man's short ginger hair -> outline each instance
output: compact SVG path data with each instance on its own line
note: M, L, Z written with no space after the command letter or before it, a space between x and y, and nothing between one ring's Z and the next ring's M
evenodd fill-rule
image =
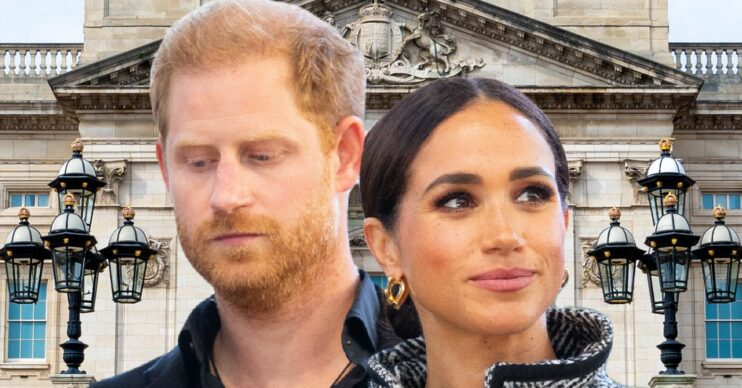
M155 123L164 142L168 131L168 102L171 82L174 73L198 74L199 72L220 71L227 67L243 64L256 57L277 56L286 58L292 72L291 83L296 104L307 119L317 126L324 149L327 145L334 128L343 117L352 115L363 118L365 105L365 71L362 54L343 38L335 28L298 6L267 0L227 0L213 2L198 8L174 24L164 37L152 66L150 81L150 95Z

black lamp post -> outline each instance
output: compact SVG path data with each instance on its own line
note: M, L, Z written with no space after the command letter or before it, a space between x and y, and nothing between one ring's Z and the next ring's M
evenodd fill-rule
M95 247L97 240L90 232L97 191L106 184L96 177L92 164L82 157L83 144L78 140L72 144L73 156L61 167L59 176L48 184L59 193L60 213L53 221L48 235L43 236L28 224L29 213L24 207L19 214L20 224L10 234L0 252L1 257L5 260L11 301L18 303L37 303L43 261L51 257L56 290L67 294L69 306L69 317L67 325L68 340L60 345L67 368L62 374L85 374L79 368L84 359L84 351L87 345L79 340L81 333L80 313L94 312L99 273L112 264L111 284L114 302L137 303L141 298L147 259L156 253L147 245L148 239L142 230L133 226L133 210L129 208L124 209L125 225L115 231L111 239L111 246L99 253ZM133 231L134 239L128 238Z
M727 303L735 300L736 282L740 264L740 242L736 232L724 225L724 209L715 209L716 224L705 233L698 249L690 250L701 238L693 233L688 222L683 215L684 201L687 191L695 182L686 176L681 163L670 155L672 144L668 138L660 141L661 156L652 162L645 177L639 181L648 196L655 231L644 241L650 248L646 254L642 255L634 251L640 267L647 275L653 313L664 314L664 331L665 341L658 345L665 368L660 374L684 374L678 368L682 358L682 349L686 346L676 340L678 333L676 317L679 294L686 291L689 267L692 259L701 259L707 300L711 303ZM631 296L624 291L633 289L633 277L622 275L634 272L626 266L633 266L634 261L627 260L613 261L609 257L627 257L627 244L602 243L599 237L598 245L587 254L595 256L606 268L600 271L604 297L607 303L631 303ZM600 234L608 236L620 227L612 215L613 223ZM631 235L622 227L624 235ZM622 290L623 295L614 290Z

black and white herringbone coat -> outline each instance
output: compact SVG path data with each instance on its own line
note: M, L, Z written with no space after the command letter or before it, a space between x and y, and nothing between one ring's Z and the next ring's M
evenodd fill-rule
M547 327L552 346L558 359L529 364L496 363L486 370L484 384L485 388L506 387L521 388L552 387L621 387L607 376L605 366L612 344L613 335L611 323L607 317L596 311L584 309L556 308L547 311ZM370 374L369 388L423 388L426 384L427 371L425 347L423 336L405 341L394 347L376 354L369 360Z

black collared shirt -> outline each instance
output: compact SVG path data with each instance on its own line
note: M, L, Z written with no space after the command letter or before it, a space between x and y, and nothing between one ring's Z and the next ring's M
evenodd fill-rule
M377 338L376 321L381 309L377 291L369 276L360 270L361 280L355 300L345 319L342 335L342 344L345 354L352 364L352 369L332 388L341 388L361 386L365 386L368 359L376 350ZM183 331L189 330L190 336L190 341L186 339L182 345L193 347L200 371L200 379L203 388L224 388L221 380L210 372L213 344L220 327L217 303L213 296L199 305L202 310L199 318L200 324L190 325L192 316L188 319Z
M93 385L98 388L105 387L184 387L223 388L222 382L209 372L209 360L214 341L220 328L220 323L216 301L212 296L198 305L190 314L178 338L178 345L168 353L132 370ZM342 346L353 367L333 388L365 387L367 379L367 362L370 356L377 351L396 345L405 339L418 337L421 333L418 318L410 298L399 311L391 309L383 300L383 293L371 281L369 276L360 270L361 281L356 298L344 321L342 336Z

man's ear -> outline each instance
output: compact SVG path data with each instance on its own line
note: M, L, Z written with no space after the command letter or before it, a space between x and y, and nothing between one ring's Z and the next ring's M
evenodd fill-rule
M563 213L564 213L564 222L565 230L569 229L568 228L569 222L569 208L565 209Z
M383 225L379 219L371 217L364 219L364 235L368 246L386 275L399 279L404 274L400 260L399 247L391 234Z
M159 137L156 146L156 155L161 173L167 190L169 193L169 183L165 158L165 153L164 148L163 141L162 137Z
M351 189L358 179L365 136L362 120L355 116L345 116L338 124L335 128L334 133L337 145L335 151L336 155L337 165L335 172L335 188L336 192L343 192Z

